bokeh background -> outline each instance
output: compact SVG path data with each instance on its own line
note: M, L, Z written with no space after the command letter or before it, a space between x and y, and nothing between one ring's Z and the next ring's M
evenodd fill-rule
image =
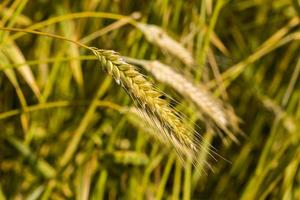
M300 36L299 27L300 5L298 0L175 0L152 0L148 1L124 0L91 0L87 1L71 0L1 0L0 5L1 27L37 30L61 36L103 49L111 49L126 57L136 59L132 62L159 60L194 84L204 89L210 96L225 105L240 121L228 133L216 125L213 120L218 114L204 113L185 94L181 94L173 87L156 78L141 66L136 66L155 86L171 97L170 103L184 115L187 123L201 134L203 149L199 151L199 162L195 165L188 161L182 161L174 149L160 142L159 133L150 128L140 115L134 115L126 109L136 105L122 88L102 69L97 59L86 50L72 43L36 34L8 31L0 31L0 199L187 199L300 199L300 85L299 81L300 65ZM163 38L151 31L150 23L163 33ZM187 62L185 54L190 55L193 62ZM212 157L207 148L217 153Z

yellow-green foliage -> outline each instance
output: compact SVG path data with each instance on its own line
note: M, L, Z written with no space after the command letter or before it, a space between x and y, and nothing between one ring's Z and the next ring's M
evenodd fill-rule
M248 0L209 0L195 1L175 0L128 1L94 0L88 1L2 0L0 6L0 199L203 199L300 199L300 46L299 18L300 6L297 0L256 1Z

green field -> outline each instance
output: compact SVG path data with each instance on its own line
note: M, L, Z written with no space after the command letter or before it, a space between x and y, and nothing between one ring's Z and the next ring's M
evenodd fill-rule
M300 199L300 10L299 0L87 0L0 0L0 200L71 199L108 199L187 200L191 199L242 200L272 199L295 200Z

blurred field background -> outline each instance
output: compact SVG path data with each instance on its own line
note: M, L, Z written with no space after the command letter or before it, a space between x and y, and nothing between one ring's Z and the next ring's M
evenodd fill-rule
M1 27L35 30L62 36L97 48L114 50L136 65L141 73L168 96L171 104L184 115L187 123L201 134L203 147L198 156L200 161L195 165L180 159L175 150L160 142L159 132L154 132L141 115L129 111L135 104L122 88L101 67L97 58L85 49L69 42L36 34L13 31L0 31L0 199L183 199L300 199L300 84L299 80L300 66L300 31L299 27L300 5L299 0L201 0L153 0L149 1L95 0L84 1L74 0L1 0L0 5ZM204 108L214 106L213 102L199 108L188 92L180 91L180 82L173 84L162 80L143 64L156 60L167 65L186 80L207 92L210 98L215 99L230 110L231 116L237 116L240 120L225 118L234 124L229 130L215 123L219 115ZM216 152L215 161L209 153L209 148ZM153 31L150 24L156 25ZM155 30L161 31L157 36Z

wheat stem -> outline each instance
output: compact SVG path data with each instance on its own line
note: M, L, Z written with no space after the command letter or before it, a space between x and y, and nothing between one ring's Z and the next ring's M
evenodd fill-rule
M6 28L0 27L0 30L12 31L36 34L58 39L70 42L89 50L98 58L103 68L115 79L117 83L121 85L137 104L141 108L145 110L150 119L152 119L159 123L157 126L170 142L175 148L179 144L189 149L193 152L197 147L194 142L193 132L190 131L186 124L183 123L180 113L176 112L169 104L166 100L162 99L163 94L154 88L154 86L147 80L146 80L142 74L138 72L134 66L129 64L116 52L112 50L105 50L87 46L77 41L72 40L62 36L38 31L14 28Z

